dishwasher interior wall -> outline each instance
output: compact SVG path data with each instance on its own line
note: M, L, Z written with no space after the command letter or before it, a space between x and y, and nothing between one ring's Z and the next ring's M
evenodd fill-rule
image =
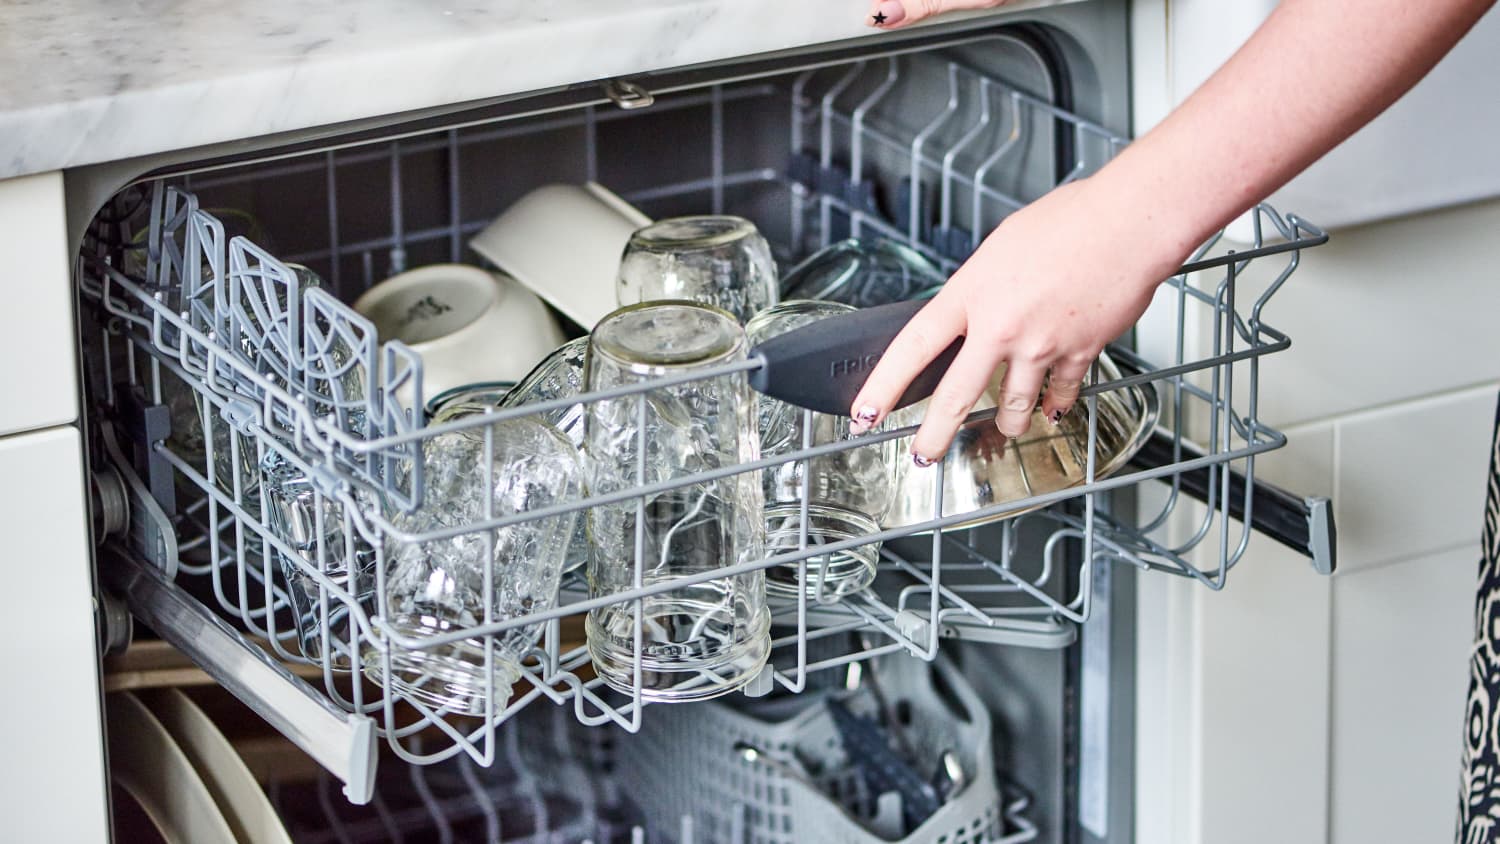
M597 180L655 218L687 213L737 213L754 220L773 242L783 269L822 246L852 234L901 238L950 270L998 220L1061 181L1089 174L1125 144L1124 136L1066 110L1123 113L1124 103L1097 86L1105 70L1081 61L1075 44L1047 29L1016 26L820 61L817 56L646 81L656 101L649 108L625 111L583 92L570 104L547 100L513 106L512 114L380 130L368 136L310 142L238 160L194 162L149 175L117 196L96 219L94 244L105 256L128 253L141 242L164 243L162 205L190 195L283 261L307 264L346 302L392 273L434 262L478 262L465 241L511 203L541 183ZM1108 496L1092 494L1024 519L893 542L882 570L909 587L928 583L943 624L927 624L920 615L863 616L887 648L924 653L942 638L975 639L957 648L961 664L980 685L1003 725L998 757L1032 794L1043 841L1086 841L1129 807L1119 775L1130 763L1118 728L1131 666L1107 600L1090 605L1093 525L1109 515ZM123 378L150 396L158 361L136 353L141 338L111 339L160 322L159 316L137 321L114 296L140 293L117 268L102 271L85 245L83 281L91 405L118 408L113 386ZM227 562L196 563L171 587L129 582L183 606L200 599L253 631L279 615L245 603L276 592L228 555ZM413 725L383 724L384 736L405 759L420 762L437 759L400 742L425 726L448 744L437 756L488 754L500 718L467 735L455 733L438 712ZM1199 467L1275 447L1252 417L1248 432L1226 438ZM1177 553L1139 536L1136 545L1110 544L1103 564L1141 552L1170 563ZM1114 631L1102 656L1089 657L1090 622ZM1179 434L1183 395L1220 407L1221 394L1178 387ZM151 463L151 433L133 432L136 462ZM350 722L381 717L379 700L355 705ZM1225 367L1270 349L1256 325L1253 345ZM828 670L875 653L866 646L827 662ZM227 594L201 576L226 565ZM774 679L791 688L805 675L799 664ZM553 664L563 656L558 633L543 639ZM1173 572L1222 583L1221 569ZM953 554L938 587L935 550ZM784 642L796 650L811 628L801 628ZM152 513L143 511L131 530L149 531ZM645 718L671 718L671 707L651 707ZM994 642L1031 645L1033 650L997 650ZM349 693L324 673L329 695ZM1069 649L1082 623L1085 648ZM1205 301L1223 315L1222 295ZM151 214L151 230L130 226ZM884 594L870 607L894 606ZM621 706L611 717L640 712Z
M465 241L531 189L553 182L597 181L654 218L706 213L737 213L754 220L778 249L783 267L842 233L879 234L880 221L910 217L904 185L913 181L913 139L922 163L921 226L898 234L924 245L937 227L971 233L975 210L984 221L997 219L1069 175L1081 175L1104 161L1124 143L1118 133L1066 131L1040 111L1010 103L1011 92L1047 104L1072 93L1058 55L1032 30L1004 30L931 52L892 51L793 73L713 85L655 94L651 107L626 111L611 105L561 109L543 115L304 154L253 166L187 172L174 182L197 195L203 207L251 211L264 246L283 260L311 266L346 301L396 271L442 261L479 261ZM832 185L832 178L862 185L858 194L876 214L849 214L835 203L833 231L820 231L829 209L793 213L792 202ZM950 237L945 249L928 252L951 266L969 247ZM977 204L968 188L976 169L987 188ZM842 185L831 193L841 199L851 195Z

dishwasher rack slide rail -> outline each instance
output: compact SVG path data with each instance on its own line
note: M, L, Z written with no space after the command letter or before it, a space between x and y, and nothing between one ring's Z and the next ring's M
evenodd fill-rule
M98 221L78 267L84 301L99 312L97 392L130 449L114 449L132 495L131 561L102 573L161 634L191 654L234 639L268 665L236 691L266 713L275 697L255 687L282 680L319 702L318 717L344 712L351 745L343 763L319 759L345 781L351 800L369 799L377 734L407 762L433 765L461 753L487 765L502 751L497 729L529 703L544 699L569 708L580 723L639 730L644 706L640 689L619 695L593 675L587 648L567 623L592 610L775 565L798 565L815 555L880 541L881 564L874 587L841 599L797 597L775 605L771 663L747 692L802 691L813 673L898 651L933 660L945 636L1038 647L1065 647L1091 612L1091 567L1119 561L1220 587L1248 544L1256 503L1255 457L1286 442L1256 415L1260 358L1289 347L1289 339L1261 319L1264 306L1295 269L1301 250L1327 239L1316 227L1263 205L1254 211L1255 243L1236 253L1209 242L1162 289L1161 300L1175 310L1177 358L1160 367L1118 349L1133 373L1104 382L1097 371L1083 392L1091 415L1086 480L1078 487L943 516L944 463L931 469L936 502L930 519L833 545L808 543L806 471L797 550L665 583L646 583L639 553L634 561L636 588L590 599L579 577L565 580L556 606L508 618L485 617L418 640L391 627L384 574L394 548L467 536L491 543L500 528L611 503L635 503L682 487L911 435L910 427L560 503L534 512L504 512L488 500L483 520L415 533L403 531L392 519L424 502L423 449L437 437L468 430L492 452L497 424L563 407L634 396L686 379L670 379L423 426L421 358L399 342L380 343L372 325L323 289L298 293L297 270L245 237L226 237L224 223L183 188L155 179L135 189L136 212ZM950 96L940 118L905 130L878 109L910 64L935 57L892 54L881 59L807 70L791 85L793 159L786 173L726 173L720 153L713 178L657 191L656 196L698 196L719 212L729 183L759 182L786 191L792 211L788 254L803 254L846 236L876 234L899 239L952 268L987 228L1052 185L1091 173L1124 143L1111 132L954 61L939 65ZM398 653L480 642L493 687L493 641L524 624L542 628L506 706L486 698L477 718L391 694L362 679L362 667ZM1156 438L1168 458L1106 478L1097 477L1094 411L1100 394L1153 384L1164 408ZM324 636L320 689L273 670L278 662L305 662L288 615L288 576L314 585L320 619L347 614L348 640ZM297 468L314 487L318 525L306 543L270 526L260 468L269 458ZM1045 184L1027 186L1005 164L1007 155L1034 154L1033 135L1070 157ZM180 622L184 611L153 613L146 603L189 584L223 617ZM1165 502L1151 512L1132 514L1099 496L1146 480L1166 483ZM388 154L397 173L404 145L462 145L464 134L496 130L478 126L415 139L379 142L340 155ZM201 410L201 454L177 447L168 420L181 403ZM1197 529L1176 542L1165 537L1169 518L1191 491L1206 501ZM741 83L657 97L657 102L761 96L773 86ZM357 542L373 553L372 584L328 573L329 561L350 556ZM964 173L962 152L995 131L1007 138ZM862 174L875 163L899 182L873 191ZM389 249L393 265L406 246L399 235L364 250ZM1254 297L1238 292L1244 277L1266 282ZM700 378L746 371L752 363L726 365ZM872 200L899 195L907 216ZM494 608L492 577L485 577L482 606ZM335 154L311 153L334 177ZM474 225L453 216L451 241ZM1027 538L1040 538L1042 554L1022 553ZM829 655L824 645L836 640L857 644ZM578 121L599 123L591 105Z

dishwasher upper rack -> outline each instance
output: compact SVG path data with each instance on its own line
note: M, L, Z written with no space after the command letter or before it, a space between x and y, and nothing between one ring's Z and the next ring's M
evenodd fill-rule
M291 300L282 311L275 291L255 302L262 280L283 284L294 274L248 242L196 237L193 232L215 232L212 216L194 207L192 196L162 186L151 201L162 225L154 225L145 270L149 278L181 269L178 289L151 287L104 262L93 262L97 284L85 283L126 336L127 383L145 394L148 407L162 406L164 372L188 384L234 432L226 441L253 445L256 465L272 452L303 468L327 498L340 504L346 535L360 535L381 553L388 541L432 540L587 508L601 499L586 499L531 513L499 514L483 522L416 535L401 534L380 510L367 507L356 491L371 484L367 473L414 460L424 439L461 430L479 430L488 439L495 424L549 407L536 404L423 429L388 406L403 377L420 378L420 362L375 346L372 334L347 331L340 335L367 345L340 362L305 354L303 370L292 364ZM1086 388L1090 408L1101 391L1141 381L1162 380L1176 389L1177 429L1192 415L1181 406L1197 399L1224 437L1207 456L990 508L984 515L997 515L1082 497L1083 515L1043 512L1006 526L998 555L971 543L958 543L946 529L972 520L974 514L947 516L865 538L887 540L930 532L930 555L912 560L885 548L886 570L907 582L893 600L875 590L827 606L800 597L777 615L791 629L777 635L777 656L757 692L776 684L799 691L811 672L898 650L931 659L944 636L1057 638L1090 613L1089 567L1099 560L1124 559L1195 572L1179 553L1096 511L1094 494L1195 466L1215 468L1280 446L1282 436L1234 409L1229 395L1198 388L1184 376L1206 370L1221 387L1234 366L1287 346L1286 338L1258 321L1258 306L1246 320L1233 309L1235 269L1254 255L1197 261L1192 268L1226 267L1228 278L1210 295L1181 277L1171 282L1182 302L1212 307L1225 328L1213 358L1140 374ZM579 721L638 728L642 710L639 692L624 704L612 699L582 674L589 658L584 647L564 648L558 621L564 616L681 587L692 578L572 603L520 618L477 625L423 642L396 637L370 608L320 569L328 549L294 549L248 506L251 483L236 456L228 490L213 477L212 435L201 468L172 452L162 436L147 445L146 467L162 462L203 491L207 520L201 532L211 559L196 570L212 578L218 603L286 660L299 660L276 616L287 600L269 554L252 552L255 543L279 553L319 586L320 614L341 603L355 621L347 651L358 659L362 640L384 653L494 635L524 623L547 621L547 628L524 673L532 689L501 710L489 706L481 727L467 733L454 725L452 713L387 696L371 699L361 683L348 683L324 660L324 691L338 706L357 714L379 713L384 735L404 758L417 762L436 762L464 749L482 763L494 758L494 728L522 706L541 697L572 704ZM338 410L345 398L321 386L329 374L350 361L396 361L396 376L370 375L363 414ZM1057 523L1036 576L1021 575L1024 564L1010 557L1022 524ZM853 651L812 659L810 645L851 630L871 637ZM406 430L364 441L343 426L361 416L400 422ZM722 476L817 456L852 445L836 444L802 449L792 455L716 470ZM1059 590L1068 539L1083 545L1077 591ZM426 728L441 730L453 743L435 754L420 753L401 744ZM696 580L801 560L834 545L719 569ZM303 298L308 313L356 319L338 302L314 289ZM686 485L713 472L620 492L620 500ZM193 321L220 326L267 315L272 323L219 333L195 329ZM1306 243L1289 227L1293 240L1260 247L1262 255L1292 253ZM186 232L181 262L165 258L180 251L168 244L173 230ZM870 435L858 445L911 433L905 429ZM944 552L957 554L968 563L944 565ZM257 358L245 354L246 337L256 342ZM318 350L319 329L302 348ZM267 368L257 356L284 355ZM1253 492L1252 473L1246 473L1246 502ZM1214 576L1219 582L1241 545ZM320 415L311 408L320 402L335 410ZM420 501L420 488L397 489ZM310 384L295 394L286 384ZM1235 351L1235 336L1248 345ZM181 216L192 224L170 225Z
M1045 511L1003 523L999 543L949 529L958 521L940 519L889 535L890 539L932 528L930 548L884 548L880 583L897 582L896 593L859 595L842 605L783 607L771 683L802 689L813 671L896 650L931 656L944 635L1056 648L1071 641L1074 622L1088 616L1088 566L1113 558L1192 577L1217 587L1244 544L1223 541L1222 564L1199 570L1188 562L1189 552L1207 536L1209 521L1194 540L1174 547L1148 537L1149 518L1138 522L1094 507L1094 494L1155 477L1170 479L1175 493L1159 518L1172 512L1180 470L1206 471L1212 495L1234 486L1246 510L1235 509L1226 490L1207 514L1247 512L1253 490L1253 455L1279 446L1283 439L1249 412L1234 412L1232 368L1254 366L1260 355L1285 348L1288 340L1259 320L1261 306L1294 268L1299 250L1322 241L1322 234L1302 221L1258 208L1255 245L1233 256L1204 249L1170 286L1176 292L1179 339L1187 333L1189 311L1214 324L1213 353L1196 357L1183 352L1161 371L1145 367L1136 381L1155 380L1165 387L1173 465L1015 504L1014 510L1083 496L1082 514ZM146 410L160 402L163 374L188 380L224 423L256 444L303 466L335 498L411 458L425 433L388 403L404 379L418 379L420 370L400 346L375 347L357 320L319 291L279 309L274 290L288 288L290 268L249 241L229 241L188 192L150 183L147 255L139 268L102 250L83 262L82 288L114 321L98 339L122 353L124 380L145 395ZM635 202L688 197L720 211L733 185L772 184L792 197L795 255L849 234L879 233L905 240L951 268L960 238L934 233L961 228L965 185L959 178L934 191L910 191L923 200L916 242L889 209L871 208L846 187L837 143L827 166L808 171L804 161L825 159L804 131L787 172L719 170L710 177L626 193ZM426 763L464 751L477 760L493 759L495 728L523 704L544 697L568 704L587 722L639 723L637 702L602 706L580 675L587 656L565 644L554 616L534 654L528 678L562 687L536 688L468 733L454 730L447 714L413 709L342 686L325 664L322 698L357 719L376 714L381 731L404 758ZM317 578L316 557L287 548L242 506L243 490L228 495L209 486L178 518L204 521L199 544L213 559L181 570L213 581L214 601L243 628L267 636L270 649L283 659L300 659L275 611L286 601L275 567L245 559L248 544L268 544ZM334 402L334 420L309 411L306 395L324 396L341 363L303 354L299 398L236 358L240 334L290 357L346 334L375 387L359 401ZM394 172L406 152L427 146L459 148L471 138L529 131L524 125L378 144L369 150L313 156L314 167L335 168L363 156L388 156ZM847 103L819 87L845 78L829 69L802 76L792 111L836 128L873 125L841 116ZM259 310L286 330L245 332L229 324L258 310L215 323L215 285L229 289L260 290ZM396 229L389 239L332 246L328 255L390 250L392 261L419 237L443 236L452 245L484 223L455 218L440 233ZM1273 286L1242 314L1235 304L1236 277L1256 259L1287 258ZM678 100L722 104L765 91L716 87L659 98L664 108ZM1048 105L1031 128L1047 134L1058 120L1089 137L1107 139L1110 134ZM181 476L181 460L141 427L146 466ZM1076 146L1074 163L1059 178L1074 178L1103 162L1115 143ZM871 637L857 652L819 653L818 644L855 629ZM1196 415L1216 439L1202 457L1186 451L1188 424ZM441 732L450 744L434 754L399 745L426 727ZM1047 535L1045 560L1017 559L1016 541L1031 530ZM345 508L346 532L380 534L356 504ZM982 92L982 78L948 64L945 78ZM918 155L917 180L930 180L946 156ZM326 605L351 597L325 577L319 599ZM294 313L326 322L297 340ZM547 119L595 124L618 116L587 113ZM993 80L987 90L1006 101L1032 105ZM946 227L930 204L934 196L952 204ZM362 634L374 638L371 616L354 605ZM1005 205L986 196L983 214L1003 216ZM723 163L721 124L715 123L715 159ZM393 213L399 212L400 176L393 178ZM104 378L109 404L118 405L111 377ZM872 61L859 78L872 78L882 65ZM417 487L402 487L395 495L419 498ZM947 129L969 134L959 117ZM1250 470L1232 478L1230 463ZM821 452L803 451L785 459L802 459ZM576 602L554 613L579 612Z

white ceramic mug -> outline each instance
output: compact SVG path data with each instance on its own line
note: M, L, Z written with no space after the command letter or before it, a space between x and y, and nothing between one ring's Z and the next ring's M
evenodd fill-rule
M479 382L519 381L544 357L567 339L542 301L511 277L466 265L444 264L424 267L396 275L372 287L355 302L354 309L375 324L381 341L398 339L423 357L423 397L434 396L451 388ZM397 397L409 408L415 408L415 398L408 387Z
M582 185L552 184L537 188L520 199L471 240L470 246L483 257L510 274L586 330L616 308L615 283L622 253L633 232L651 223L649 218L601 185L591 182Z

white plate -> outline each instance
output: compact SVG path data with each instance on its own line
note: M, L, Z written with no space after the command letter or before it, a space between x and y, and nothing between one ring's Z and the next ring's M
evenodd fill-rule
M651 223L651 219L600 184L590 182L582 185L556 184L542 186L521 198L470 241L470 247L587 330L618 307L616 287L620 258L633 232Z
M202 779L236 835L236 840L245 844L291 844L291 838L265 794L235 749L206 714L179 690L168 688L143 695L144 701L182 750Z
M111 776L140 804L165 839L173 844L236 844L233 832L209 791L191 763L166 730L138 698L129 692L117 692L109 697L107 708Z

